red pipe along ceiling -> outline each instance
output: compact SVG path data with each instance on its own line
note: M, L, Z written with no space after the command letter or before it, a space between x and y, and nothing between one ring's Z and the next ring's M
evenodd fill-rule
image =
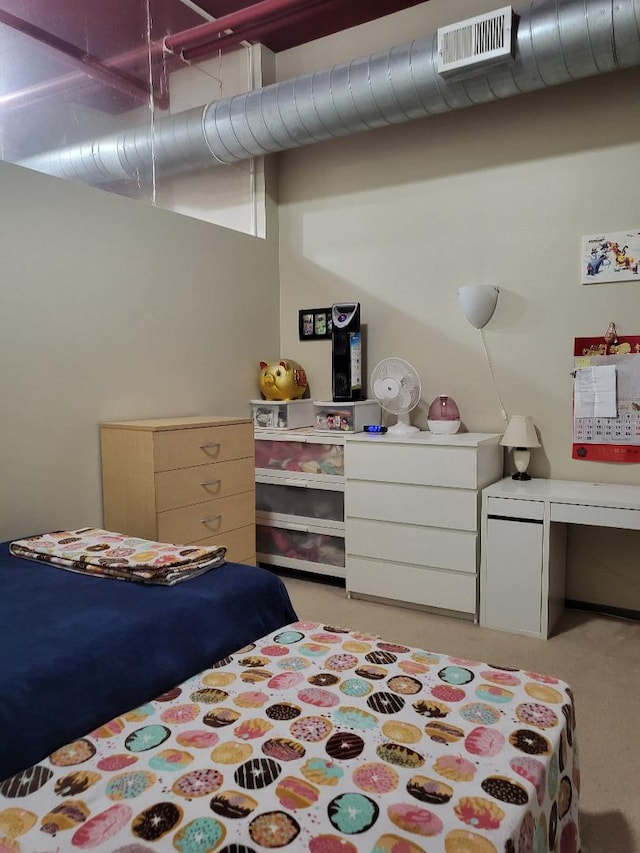
M212 42L182 49L181 56L186 61L198 61L210 57L213 52L230 50L243 42L258 43L265 37L277 32L281 29L283 21L281 15L274 19L261 22L253 26L242 27L238 30L221 34ZM304 24L310 20L315 10L309 7L285 15L287 26Z
M149 61L155 66L162 59L171 61L170 56L175 57L173 70L179 67L179 60L192 61L209 57L221 50L228 50L245 41L258 42L264 36L283 26L302 23L322 6L335 6L335 0L262 0L257 3L223 16L213 21L196 26L102 62L30 23L8 13L0 13L0 22L34 39L67 58L82 70L45 81L0 97L0 108L17 109L28 106L47 98L87 87L97 80L123 92L143 103L149 103L150 93L127 75L127 71ZM168 108L164 68L159 75L159 92L155 93L156 101L161 108Z
M253 28L258 24L279 19L291 12L296 13L307 8L323 4L327 0L260 0L262 1L224 16L214 21L197 26L183 32L164 38L165 49L173 53L182 53L193 48L208 47L216 50L216 38L228 30L233 30L239 41L245 40L241 35L246 30Z

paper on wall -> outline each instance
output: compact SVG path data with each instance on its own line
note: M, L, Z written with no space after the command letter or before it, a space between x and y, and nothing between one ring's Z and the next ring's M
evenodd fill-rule
M608 417L613 418L617 417L616 374L616 365L602 365L579 368L575 372L574 395L574 418Z

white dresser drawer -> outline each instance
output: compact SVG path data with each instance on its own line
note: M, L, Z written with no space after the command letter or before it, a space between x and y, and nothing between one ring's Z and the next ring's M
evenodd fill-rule
M217 498L254 490L255 475L253 457L223 462L159 472L155 475L156 493L156 508L158 512L204 502Z
M403 602L470 614L476 614L476 574L461 574L416 566L349 556L347 578L347 589L349 593L368 595Z
M346 548L349 555L370 557L376 559L427 566L475 574L477 569L477 534L470 532L431 528L415 525L350 518L346 530Z
M476 448L399 444L375 444L371 445L355 442L347 443L345 458L347 480L360 479L364 480L475 489L478 485L478 460Z
M552 522L556 521L575 524L581 524L637 530L640 529L640 510L615 507L609 507L574 504L567 504L559 502L550 502L550 518Z
M487 515L518 519L543 520L544 516L544 503L541 501L518 499L487 497Z
M154 435L154 471L163 471L186 467L202 465L245 457L250 446L253 450L253 425L249 422L229 425L160 431Z
M370 482L348 480L345 492L345 512L350 517L383 520L394 522L471 531L476 531L478 514L478 495L475 491L393 483Z

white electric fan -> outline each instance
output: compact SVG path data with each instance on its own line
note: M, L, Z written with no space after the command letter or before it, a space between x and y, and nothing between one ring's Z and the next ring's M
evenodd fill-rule
M416 370L411 364L401 358L391 357L379 362L372 371L370 384L374 395L382 409L397 416L397 422L388 428L388 432L392 434L407 434L419 432L419 428L411 425L409 419L409 413L418 405L421 395L421 383Z

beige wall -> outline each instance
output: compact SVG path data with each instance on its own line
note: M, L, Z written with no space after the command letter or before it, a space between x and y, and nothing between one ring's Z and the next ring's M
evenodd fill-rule
M571 460L573 337L603 334L611 320L622 334L640 334L640 282L582 286L579 271L582 235L640 227L637 175L640 156L639 68L288 152L279 159L281 351L306 367L313 398L331 399L330 342L298 342L297 313L300 308L320 307L342 300L359 300L367 330L368 369L385 356L401 356L415 365L421 377L423 401L413 420L425 429L426 409L434 396L445 391L457 400L467 429L502 432L504 425L479 333L466 322L457 305L457 288L468 283L495 284L501 289L496 313L484 333L499 392L508 413L531 413L539 429L543 447L533 452L531 470L537 476L640 484L640 466L588 463ZM387 18L278 55L278 79L289 78L432 33L440 26L496 6L486 2L434 0ZM571 536L569 597L640 609L640 583L637 565L640 535L585 529Z
M257 395L258 360L278 348L277 226L265 241L93 189L68 183L0 162L0 529L2 541L44 530L102 523L98 424L105 420L196 414L249 415L248 399Z
M268 167L264 158L252 158L230 164L216 164L213 159L210 167L173 176L160 177L157 181L156 204L160 207L256 236L266 237L265 199L269 188ZM249 48L242 47L216 58L187 67L170 75L171 113L175 114L199 106L267 85L275 80L275 54L260 45Z

